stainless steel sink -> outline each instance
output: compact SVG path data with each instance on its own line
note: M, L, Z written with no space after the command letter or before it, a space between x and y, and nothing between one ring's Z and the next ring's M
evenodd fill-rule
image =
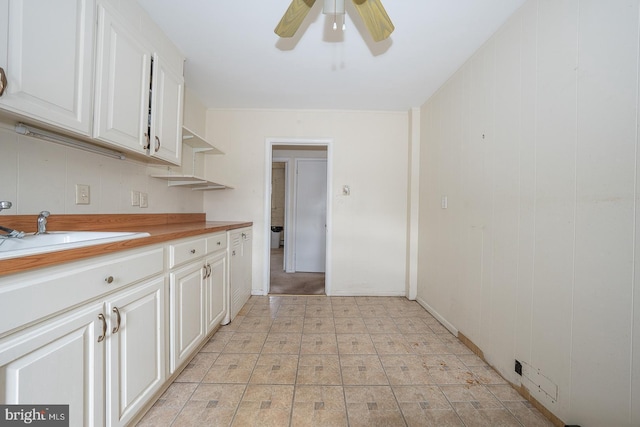
M16 238L0 239L0 260L4 259L38 254L81 247L89 246L144 237L148 237L150 233L142 232L105 232L83 231L57 231L44 234L28 234L21 238Z

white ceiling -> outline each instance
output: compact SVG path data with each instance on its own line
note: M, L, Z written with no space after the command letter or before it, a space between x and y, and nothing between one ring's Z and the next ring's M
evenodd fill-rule
M347 0L346 31L332 31L333 18L322 14L322 0L317 1L293 39L280 39L273 31L291 0L137 0L186 57L185 70L186 84L208 108L226 108L341 109L403 111L422 105L526 0L383 0L383 4L396 29L388 40L378 43L373 42L351 2Z

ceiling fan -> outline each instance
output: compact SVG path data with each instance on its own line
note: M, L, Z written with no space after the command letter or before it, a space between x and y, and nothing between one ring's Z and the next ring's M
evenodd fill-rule
M377 42L384 40L394 31L394 26L382 5L380 0L351 0L373 38ZM293 0L274 31L279 36L285 38L293 37L296 32L314 4L317 0ZM324 0L324 6L323 13L336 15L340 14L344 15L345 11L344 4L345 0ZM336 29L335 20L334 22L334 29Z

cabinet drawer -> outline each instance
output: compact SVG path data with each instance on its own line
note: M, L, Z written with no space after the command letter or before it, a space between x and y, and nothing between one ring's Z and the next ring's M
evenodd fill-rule
M202 258L206 253L207 244L206 239L203 237L179 242L169 245L169 268L174 268L174 267L195 259Z
M77 305L162 272L163 271L164 255L162 246L127 254L109 255L44 269L34 272L29 272L13 275L0 279L0 313L3 313L3 319L0 323L0 335L54 314L71 308Z
M211 236L207 238L207 253L212 253L227 248L227 234L223 232L224 233L219 233Z

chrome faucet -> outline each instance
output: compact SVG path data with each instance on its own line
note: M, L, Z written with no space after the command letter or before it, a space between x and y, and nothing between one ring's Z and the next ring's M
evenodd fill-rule
M11 238L20 238L24 237L24 232L19 231L6 227L0 226L0 230L6 234L0 234L0 238L4 239ZM12 203L8 201L0 201L0 211L11 208Z
M34 235L42 234L46 234L47 232L46 228L47 222L47 217L49 217L50 213L49 211L41 211L37 219L37 231Z
M2 239L11 238L23 238L25 234L24 232L1 226L0 227L0 231L2 231L6 233L7 234L0 234L0 238Z

